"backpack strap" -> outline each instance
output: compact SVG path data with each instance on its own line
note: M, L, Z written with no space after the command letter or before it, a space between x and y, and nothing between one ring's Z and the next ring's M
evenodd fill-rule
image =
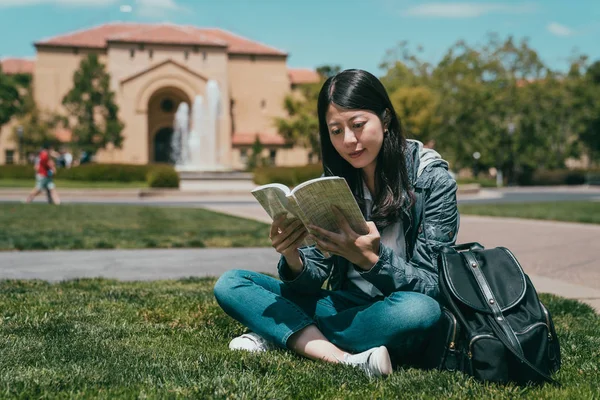
M524 357L524 355L518 353L503 334L503 330L500 329L499 324L494 323L490 324L492 328L495 332L498 338L513 355L532 370L542 377L546 381L556 385L561 386L559 382L555 380L547 374L543 372L536 366Z
M493 315L493 322L491 325L497 336L509 351L523 363L545 379L546 381L557 384L550 376L541 371L534 365L526 359L519 341L518 340L515 333L510 325L505 319L501 309L480 267L479 263L474 255L471 251L466 251L460 253L468 264L470 270L473 274L482 292L485 297Z

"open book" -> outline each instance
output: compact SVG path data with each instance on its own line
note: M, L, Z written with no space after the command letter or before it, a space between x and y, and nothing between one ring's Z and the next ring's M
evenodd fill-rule
M354 231L360 234L366 234L370 231L355 199L345 179L337 176L330 176L313 179L300 184L291 190L284 185L276 183L259 186L251 192L273 220L284 212L290 218L298 218L305 226L314 225L329 231L336 232L340 230L335 215L332 210L332 206L337 207L346 218ZM304 245L308 246L315 243L305 239Z

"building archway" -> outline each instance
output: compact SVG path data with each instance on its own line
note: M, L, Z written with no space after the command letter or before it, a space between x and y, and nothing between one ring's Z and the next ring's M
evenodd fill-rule
M159 163L173 163L174 161L171 156L171 143L173 132L173 127L163 127L156 132L154 136L153 149L154 147L154 154L153 161Z
M149 144L149 158L150 162L160 162L175 163L171 156L171 141L175 119L175 114L180 104L185 101L190 106L191 101L185 92L178 88L172 87L164 87L155 91L149 99L147 111Z

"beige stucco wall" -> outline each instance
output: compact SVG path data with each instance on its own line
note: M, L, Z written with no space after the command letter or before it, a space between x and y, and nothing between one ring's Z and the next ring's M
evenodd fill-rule
M285 57L261 56L255 56L253 62L253 56L247 55L229 55L229 72L231 84L231 96L235 103L233 111L236 132L247 133L263 132L268 133L277 133L272 118L285 116L283 105L284 98L289 93L290 85ZM265 108L260 106L264 100Z
M14 150L14 161L17 162L19 156L18 143L12 140L13 136L13 128L17 125L17 121L14 117L12 120L0 127L0 165L6 164L6 150Z
M79 49L78 54L74 54L73 48L38 48L33 77L35 85L34 97L38 107L42 110L53 112L64 113L64 107L62 107L62 99L73 86L73 76L75 72L79 67L81 60L91 53L99 54L99 61L105 63L106 61L106 53L102 50L93 50Z

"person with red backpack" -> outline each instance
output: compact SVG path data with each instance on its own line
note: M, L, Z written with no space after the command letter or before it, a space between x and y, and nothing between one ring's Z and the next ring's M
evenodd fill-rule
M46 145L44 145L38 156L38 159L35 165L36 177L36 185L27 198L26 202L29 203L39 194L44 190L50 192L49 201L59 206L60 202L60 199L56 190L55 184L53 181L53 177L56 172L56 166L50 155L51 149Z

